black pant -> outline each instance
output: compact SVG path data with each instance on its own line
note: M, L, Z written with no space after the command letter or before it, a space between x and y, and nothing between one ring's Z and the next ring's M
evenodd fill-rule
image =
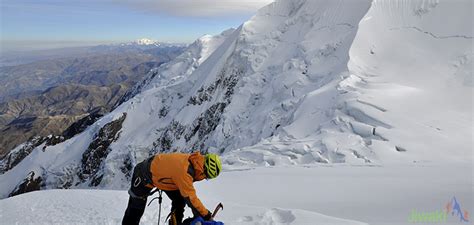
M131 187L129 190L130 195L127 208L122 221L122 225L138 225L141 218L144 212L146 206L147 198L153 188L146 187L147 175L149 168L146 164L146 162L140 162L134 169L132 178ZM171 199L172 203L171 211L175 213L176 220L180 225L184 215L185 199L183 198L178 190L174 191L165 191L166 195Z
M174 191L165 191L166 194L170 199L172 201L171 206L171 212L174 212L175 217L178 224L181 224L184 217L185 205L186 205L185 200L182 196L178 190Z

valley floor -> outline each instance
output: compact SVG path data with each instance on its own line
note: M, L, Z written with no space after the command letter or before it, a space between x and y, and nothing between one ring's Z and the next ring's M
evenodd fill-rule
M326 225L365 224L382 225L409 224L409 218L413 210L420 212L430 212L441 211L452 198L456 197L463 211L473 212L473 180L472 165L447 165L413 164L414 165L364 166L336 165L299 167L245 168L228 169L218 179L196 183L198 193L205 205L211 208L219 202L224 203L224 208L216 219L224 221L226 225L241 224L259 224L270 225L297 224ZM6 199L0 200L0 221L5 224L119 224L127 203L128 194L124 191L102 190L77 190L50 190L33 192ZM155 202L148 206L141 224L156 224L159 205ZM449 214L445 224L457 224L460 218ZM169 201L165 196L162 218L166 216L169 210Z

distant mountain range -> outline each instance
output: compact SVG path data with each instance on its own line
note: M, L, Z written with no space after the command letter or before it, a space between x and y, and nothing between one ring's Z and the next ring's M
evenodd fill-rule
M152 69L173 59L183 51L185 44L168 44L156 42L146 39L141 39L135 42L113 45L103 45L84 48L80 54L77 48L71 48L71 53L65 49L57 50L57 56L52 56L53 50L46 51L47 58L19 65L0 67L0 139L0 157L6 154L17 145L36 136L59 135L75 122L92 114L101 115L110 111L117 102L126 93Z
M144 38L133 41L114 44L107 44L76 47L69 47L53 49L24 51L11 51L3 52L0 56L0 67L9 66L13 66L35 62L43 60L46 60L75 57L82 57L106 53L121 52L133 52L156 49L158 47L162 48L165 47L173 47L182 48L188 45L185 43L173 43L161 42L145 38Z
M131 42L121 43L117 45L124 46L136 45L145 46L157 46L166 47L179 46L184 47L188 45L184 43L173 43L161 42L159 41L146 38L142 38Z

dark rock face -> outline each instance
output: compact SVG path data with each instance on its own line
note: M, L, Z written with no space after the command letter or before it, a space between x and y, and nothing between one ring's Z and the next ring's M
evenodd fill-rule
M220 82L220 80L219 80L215 82L217 83L214 83L206 88L205 89L202 87L198 90L196 95L191 97L188 101L188 104L196 105L200 105L204 102L206 101L210 101L212 99L212 95L214 92L218 81Z
M230 66L224 68L219 75L215 82L206 88L201 88L196 96L191 97L187 104L201 104L205 101L210 101L215 94L216 90L220 89L223 93L223 96L219 96L222 100L212 105L203 113L199 117L195 119L190 127L188 127L185 137L187 142L192 142L193 137L198 136L192 144L192 148L206 149L205 143L209 134L215 130L221 119L227 105L231 103L231 99L234 92L235 87L239 81L243 73L242 69Z
M103 116L100 112L100 110L96 110L92 112L87 116L75 122L64 131L62 137L63 135L66 140L70 138L71 138L77 134L81 133L83 131L89 126L93 124L96 121Z
M47 146L52 146L60 143L64 141L66 139L62 136L57 136L51 135L46 138L46 143L44 147L43 146L43 150L45 150Z
M21 162L25 158L37 147L44 143L42 150L45 151L47 146L52 146L65 141L65 137L63 136L50 135L47 137L35 136L25 143L19 150L10 152L7 156L0 161L0 175L11 169Z
M94 139L89 146L87 150L83 153L81 162L82 166L79 176L83 181L91 177L91 186L95 186L99 185L101 180L102 180L103 174L99 173L103 161L110 152L109 145L115 141L119 138L120 131L122 127L122 124L126 117L126 112L120 118L109 123L102 127Z
M223 113L225 108L227 104L225 103L216 103L209 108L197 118L194 121L192 125L189 130L190 132L185 137L187 141L190 141L193 136L198 135L198 140L203 141L205 138L205 136L212 132L216 128L220 121L222 113Z
M215 92L219 89L224 91L224 100L228 103L230 103L230 99L234 92L234 88L240 79L241 75L243 74L243 70L238 68L234 68L228 69L224 68L221 72L218 77L213 83L206 87L202 87L197 91L196 95L192 96L188 101L188 104L196 105L200 105L204 102L211 101Z
M177 140L181 139L185 131L186 127L181 124L177 121L173 120L169 125L162 129L157 130L162 133L161 134L157 141L155 141L153 145L153 149L150 154L151 155L155 154L159 152L169 152L173 150L171 148L174 141Z
M47 138L37 136L33 138L29 141L24 144L24 146L17 151L13 152L11 152L1 161L0 162L0 174L2 174L9 170L15 166L19 163L27 156L33 151L33 149L42 144Z
M42 184L42 180L41 176L37 176L39 177L35 178L35 172L31 171L28 175L9 195L9 197L33 191L40 190Z
M169 107L165 105L165 106L162 107L159 111L159 118L161 118L166 117L169 111Z
M131 158L129 154L127 154L123 161L123 165L120 167L121 173L122 171L123 175L124 173L126 178L131 179L132 177L132 172L134 165L133 166Z
M234 70L230 72L230 76L223 78L223 88L225 91L224 96L224 100L228 103L232 102L231 101L231 98L234 93L235 89L235 87L239 81L244 72L240 69L236 68Z

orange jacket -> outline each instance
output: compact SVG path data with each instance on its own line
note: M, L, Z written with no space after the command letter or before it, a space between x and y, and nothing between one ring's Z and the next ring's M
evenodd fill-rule
M198 212L203 217L209 216L210 212L205 207L196 195L196 191L193 185L193 182L202 180L206 178L204 170L204 156L197 152L190 154L179 153L161 154L155 155L151 162L150 169L152 176L152 181L154 186L161 190L179 190L181 194L185 199L189 206L192 208L194 212Z

